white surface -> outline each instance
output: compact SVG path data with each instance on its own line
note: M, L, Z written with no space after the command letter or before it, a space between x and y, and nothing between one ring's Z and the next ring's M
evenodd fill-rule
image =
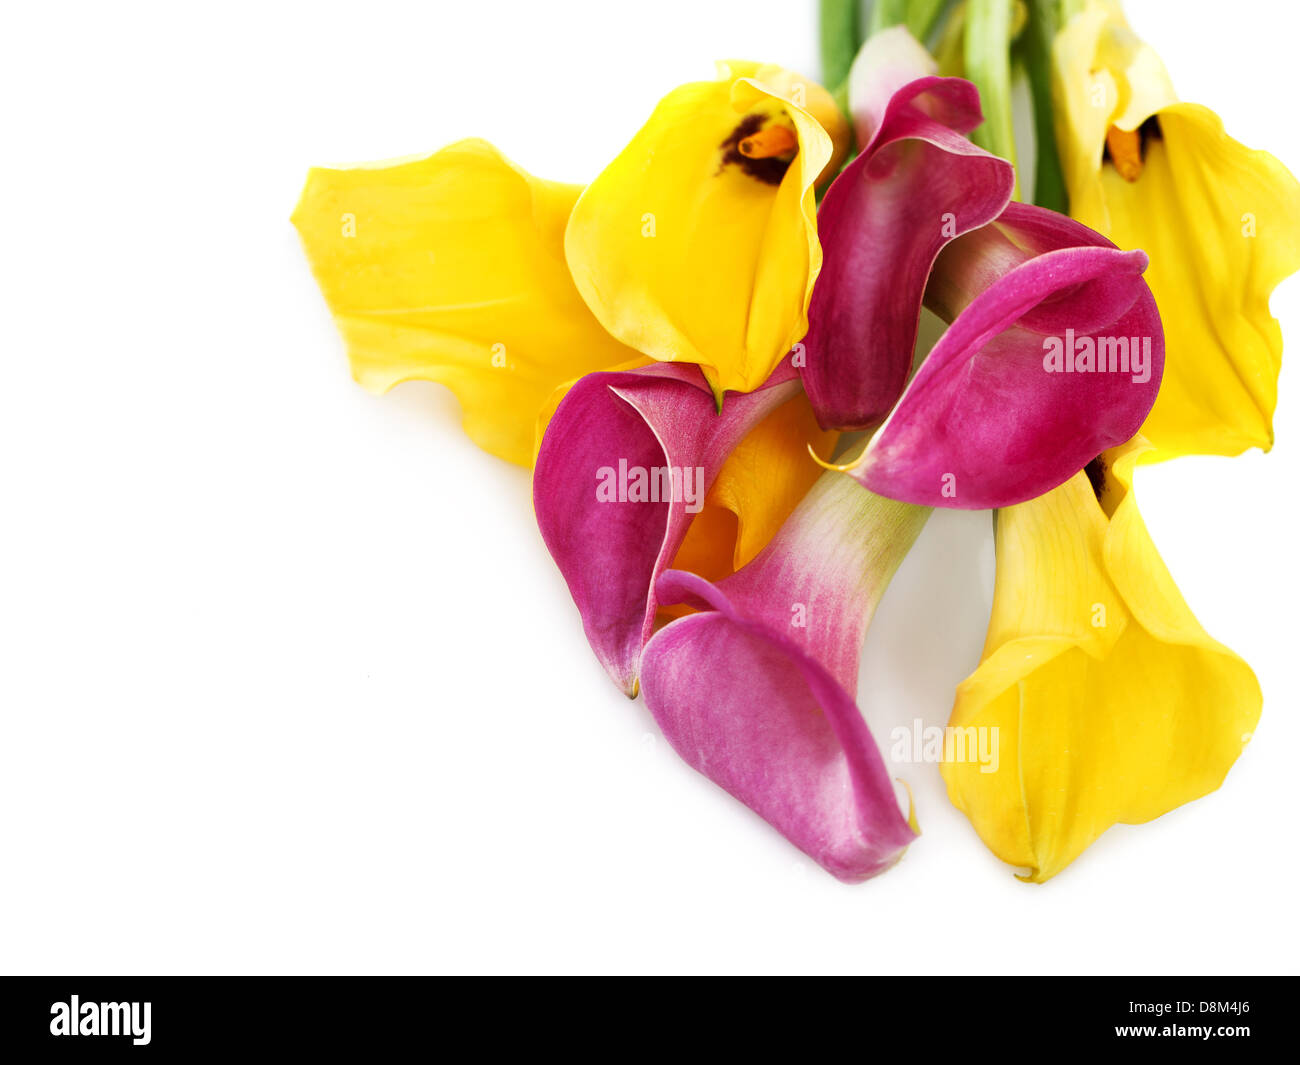
M527 474L480 453L460 433L454 400L437 386L411 385L378 399L355 386L288 219L308 165L393 157L482 134L535 173L578 181L595 174L675 83L709 75L714 57L763 57L815 74L814 4L656 0L655 4L220 4L206 12L159 4L10 6L0 40L4 130L0 523L0 967L10 971L164 972L513 970L1002 972L1295 970L1296 964L1296 487L1300 466L1300 289L1291 281L1273 299L1291 344L1273 454L1185 461L1141 474L1143 512L1184 593L1209 630L1253 664L1267 696L1257 736L1220 791L1142 828L1117 827L1046 888L1019 884L947 802L935 766L910 767L924 834L898 869L861 887L841 886L670 752L641 703L628 703L601 674L531 517ZM896 721L945 722L954 685L978 660L993 570L987 514L944 513L933 520L885 600L865 652L862 697L879 737ZM1289 5L1240 0L1226 25L1211 20L1222 4L1130 3L1133 22L1163 54L1184 97L1214 106L1234 135L1300 169L1293 109L1296 17Z

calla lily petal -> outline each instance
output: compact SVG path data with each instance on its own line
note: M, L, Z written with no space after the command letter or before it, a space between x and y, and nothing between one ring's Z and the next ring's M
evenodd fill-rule
M755 557L775 535L822 473L817 463L811 460L808 453L830 453L838 434L819 429L806 394L800 392L773 411L742 439L726 460L706 499L706 508L721 507L733 514L736 520L732 568L738 570ZM676 568L701 572L677 561Z
M656 612L655 581L678 551L694 514L698 512L727 457L753 427L799 391L797 379L787 361L763 387L750 394L728 394L721 413L698 367L663 363L628 372L590 374L576 383L559 405L543 438L534 474L534 508L542 536L568 584L596 657L625 692L634 696L641 650L652 629Z
M1046 496L997 513L997 572L992 616L981 665L958 689L950 726L998 729L1001 766L990 774L973 762L945 761L943 771L950 797L998 858L1029 870L1025 880L1044 881L1062 870L1114 823L1142 823L1216 789L1254 731L1262 705L1258 683L1246 663L1207 635L1185 604L1143 524L1132 490L1132 472L1147 444L1138 441L1112 452Z
M874 34L855 62L850 80L852 105L863 152L837 178L823 199L818 218L824 265L811 301L803 381L822 426L853 430L878 424L901 395L911 368L924 289L937 254L953 238L994 220L1010 200L1014 183L1013 166L973 145L963 134L981 122L978 92L967 80L931 76L936 66L902 26Z
M718 80L683 85L666 96L627 147L584 191L573 211L565 238L566 254L576 285L598 320L618 339L659 361L698 363L718 398L727 390L749 392L760 386L807 329L807 303L822 260L816 234L814 183L838 149L813 112L838 127L839 141L847 140L847 127L824 90L777 67L735 62L721 65Z
M369 390L380 393L410 378L437 381L449 387L461 402L465 432L484 450L526 467L532 462L536 416L555 387L582 374L638 360L638 354L607 334L588 310L571 281L563 256L563 232L580 188L532 178L483 141L466 140L424 157L339 169L313 168L293 216L320 288L344 338L355 379Z
M717 581L746 565L772 539L823 471L809 454L831 453L838 435L819 429L805 393L800 392L767 415L740 442L725 461L706 498L704 509L693 519L671 566ZM660 615L678 616L686 612L685 607L660 605Z
M1129 29L1118 4L1093 1L1061 30L1053 47L1057 125L1072 215L1125 248L1142 248L1152 257L1147 279L1164 315L1172 358L1155 405L1141 432L1154 446L1143 462L1196 453L1233 455L1252 447L1271 448L1282 347L1280 327L1269 311L1269 295L1280 281L1300 269L1300 184L1274 156L1247 148L1227 135L1217 115L1203 107L1179 102L1160 58ZM1107 136L1117 130L1129 134L1133 158L1116 161L1107 146Z
M646 702L673 748L691 765L762 816L833 875L852 883L878 874L896 862L917 833L901 812L883 759L850 693L856 690L859 652L875 605L930 512L870 495L839 474L825 473L771 543L749 565L717 584L675 569L661 575L656 589L662 602L684 601L702 611L671 623L652 638L645 651L642 677Z
M1141 276L1147 260L1142 252L1121 252L1084 227L1044 209L1012 203L999 222L956 240L939 258L927 298L939 313L956 318L912 379L901 400L848 473L872 491L911 503L969 509L996 508L1031 499L1061 484L1101 452L1130 438L1149 412L1159 386L1165 352L1160 317Z

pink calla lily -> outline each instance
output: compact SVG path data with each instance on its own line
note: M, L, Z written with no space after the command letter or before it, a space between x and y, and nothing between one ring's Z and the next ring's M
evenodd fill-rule
M1001 508L1034 498L1062 484L1103 451L1124 443L1138 431L1156 399L1164 362L1163 332L1155 301L1141 276L1148 259L1141 251L1122 252L1089 228L1043 208L1011 203L996 222L954 241L938 258L927 291L927 304L951 322L859 459L845 470L865 487L888 497L913 503L969 509Z
M936 64L905 29L898 27L873 35L855 62L849 85L861 154L834 180L817 214L824 263L810 304L805 363L800 373L816 414L823 428L858 429L878 425L901 395L910 371L925 287L936 256L951 239L994 220L1010 200L1015 179L1012 165L976 147L964 135L982 122L978 91L968 80L932 76Z
M798 380L787 357L764 385L751 393L727 393L720 413L704 375L695 365L664 363L627 371L592 373L579 380L558 406L540 447L533 480L534 508L543 539L568 584L593 651L617 684L630 696L635 696L641 650L651 634L657 609L655 580L677 553L693 517L728 455L755 425L799 390Z
M915 837L915 826L902 814L881 754L855 702L860 648L876 605L930 511L874 496L841 475L828 472L815 485L768 546L749 564L716 584L673 569L658 577L657 592L663 603L685 602L701 611L670 623L653 637L645 649L641 680L647 704L673 748L691 765L762 816L832 874L846 881L862 881L891 867Z
M871 490L901 501L978 510L1020 503L1059 486L1103 450L1124 443L1139 429L1155 401L1163 366L1163 333L1153 298L1141 276L1147 261L1143 252L1120 252L1102 236L1053 212L1008 202L1015 181L1010 164L975 147L963 136L982 120L976 88L963 79L933 77L935 63L901 26L875 35L854 63L849 94L862 153L833 183L818 214L824 262L812 299L801 377L821 425L876 430L870 444L848 472ZM949 321L951 327L909 382L922 302ZM1074 342L1092 345L1095 369L1098 343L1125 347L1122 368L1075 372ZM1044 356L1052 343L1070 346L1057 373ZM1131 342L1145 361L1137 374L1127 370Z

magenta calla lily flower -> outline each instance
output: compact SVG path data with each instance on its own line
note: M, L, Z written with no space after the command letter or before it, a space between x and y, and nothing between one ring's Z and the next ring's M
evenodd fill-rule
M983 121L976 86L960 78L934 77L935 62L904 28L898 27L873 35L856 60L850 80L851 102L861 153L834 181L819 208L818 225L824 263L810 304L805 363L800 372L817 418L824 428L859 429L878 425L901 395L910 371L925 287L937 254L954 237L993 221L1010 200L1015 180L1011 164L978 148L963 136Z
M969 509L1005 507L1034 498L1062 484L1103 451L1128 441L1139 429L1156 398L1164 363L1163 331L1154 298L1141 276L1148 259L1142 251L1121 251L1097 233L1052 211L1011 203L996 222L955 240L937 259L927 291L927 305L951 322L859 459L844 470L878 494L913 503Z
M811 302L802 379L821 425L876 430L862 456L844 470L878 494L918 504L975 509L1014 505L1056 488L1100 453L1133 437L1154 403L1163 369L1163 333L1154 301L1141 275L1148 261L1142 251L1120 252L1100 235L1053 212L1008 202L1015 182L1010 164L975 147L963 135L982 120L977 91L963 79L934 77L934 60L900 27L874 35L853 65L849 91L862 153L833 183L818 214L824 262ZM948 320L951 327L909 382L922 302Z
M832 874L849 882L864 880L892 866L917 834L913 823L902 814L885 763L855 702L861 645L877 603L931 511L874 496L838 473L827 473L817 483L767 547L752 562L715 584L687 572L671 570L658 577L657 590L661 603L685 602L701 611L672 622L652 637L643 654L642 683L646 702L669 742L684 760L754 810Z
M799 390L799 381L787 357L763 386L751 393L727 393L720 413L711 389L697 365L664 363L627 371L592 373L580 379L562 400L550 422L539 451L533 483L535 513L544 541L568 584L589 641L600 662L626 694L635 697L641 651L652 632L657 606L655 580L675 555L725 459L755 425Z

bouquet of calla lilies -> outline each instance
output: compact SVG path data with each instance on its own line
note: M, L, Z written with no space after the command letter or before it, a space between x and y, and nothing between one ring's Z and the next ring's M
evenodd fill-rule
M411 378L441 382L459 397L465 432L486 451L533 470L534 515L596 657L626 696L643 698L673 749L840 880L861 881L891 868L918 835L857 699L860 653L876 606L934 507L988 510L995 524L996 584L984 653L956 690L941 766L950 797L995 855L1040 883L1064 869L1113 823L1142 823L1217 788L1256 727L1263 696L1248 664L1208 635L1188 609L1144 526L1132 488L1138 464L1270 447L1282 337L1267 302L1277 282L1300 268L1300 186L1275 158L1232 141L1212 111L1177 100L1164 67L1111 0L878 0L864 25L854 0L822 2L823 87L774 64L721 62L715 79L673 88L614 160L584 188L534 178L483 141L463 141L418 159L311 171L293 220L362 386L380 392ZM1022 70L1030 83L1035 144L1015 144L1009 86ZM1000 738L996 772L952 741L989 730ZM918 343L923 311L944 328L936 343Z

